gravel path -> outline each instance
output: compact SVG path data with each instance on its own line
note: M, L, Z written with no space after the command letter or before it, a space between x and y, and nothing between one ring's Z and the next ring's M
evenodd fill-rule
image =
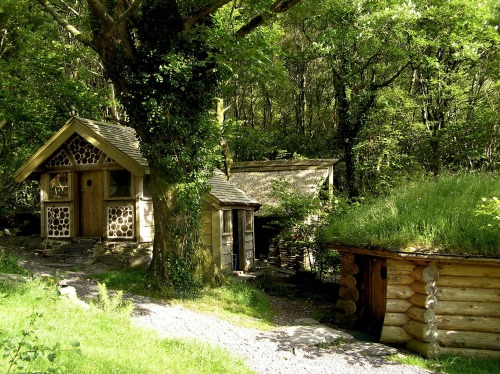
M320 374L325 373L353 374L368 373L388 373L421 374L430 372L415 367L397 364L386 360L383 356L378 355L376 347L368 349L371 354L361 353L348 343L322 348L309 344L297 344L290 336L290 321L281 321L274 330L265 332L256 329L237 326L210 314L194 311L178 305L165 305L146 297L131 295L136 307L132 319L133 323L139 326L156 330L160 337L171 338L193 339L224 348L243 359L248 366L257 373L287 374L308 373ZM66 284L75 287L78 297L85 300L97 296L96 282L88 279L88 273L103 271L105 267L93 265L84 270L75 272L58 269ZM56 269L45 266L41 261L31 257L25 257L22 264L36 275L55 275ZM281 316L277 316L278 322Z

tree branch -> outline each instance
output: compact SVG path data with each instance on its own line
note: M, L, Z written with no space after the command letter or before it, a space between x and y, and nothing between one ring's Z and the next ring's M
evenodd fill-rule
M130 0L133 1L131 5L120 15L116 18L116 23L120 23L131 16L133 16L141 4L143 0L134 0L136 1Z
M59 14L49 2L48 0L37 0L43 7L46 12L50 14L59 25L63 27L71 34L72 34L75 39L79 41L83 44L95 50L95 46L91 38L85 35L75 27L68 22L64 17Z
M277 14L282 13L287 11L300 2L302 0L276 0L271 6L268 10L256 16L243 26L236 32L236 37L241 38L247 35L263 24L269 19Z
M201 19L214 12L231 1L233 0L218 0L210 4L205 8L192 15L184 21L183 26L183 31L188 31Z
M99 0L88 0L89 7L92 9L93 13L97 16L104 22L105 22L108 27L114 25L115 21L111 15L107 13L106 9L102 2Z
M411 61L408 61L407 63L400 67L398 71L390 78L382 83L376 84L371 85L371 90L374 91L388 86L403 72L406 67L410 65Z

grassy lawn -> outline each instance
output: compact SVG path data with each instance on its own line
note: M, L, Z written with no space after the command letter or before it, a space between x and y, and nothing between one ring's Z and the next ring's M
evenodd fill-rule
M23 369L11 368L10 372L45 372L49 369L62 368L64 372L79 373L252 373L240 360L232 356L229 352L192 341L160 339L151 331L134 327L130 324L128 315L118 312L104 312L97 308L87 310L74 305L71 301L58 296L55 287L37 280L26 283L14 285L10 282L0 281L0 341L2 352L13 354L19 347L24 358L29 359L30 355L28 346L39 347L34 350L45 351L45 358L37 358L31 362L18 360ZM23 273L15 265L13 258L8 259L0 253L0 273ZM9 358L0 358L0 372L5 373L9 372ZM55 349L55 358L52 364L47 358L57 344L61 346ZM8 349L6 344L13 344Z
M389 192L387 196L375 199L350 210L346 214L333 217L332 221L326 233L326 240L340 244L361 247L375 247L396 250L436 251L442 253L496 256L500 255L500 230L488 227L492 222L491 217L475 214L484 197L489 198L500 195L500 176L491 174L473 174L448 177L442 177L437 180L420 181L409 183Z

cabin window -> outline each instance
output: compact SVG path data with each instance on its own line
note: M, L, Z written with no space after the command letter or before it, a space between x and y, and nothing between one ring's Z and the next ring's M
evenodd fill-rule
M113 170L109 172L109 197L115 198L122 197L131 197L131 175L129 171L125 170Z
M245 210L245 230L248 231L252 231L253 229L253 211L249 210Z
M49 200L69 199L69 192L68 173L64 172L58 173L50 174L49 187Z
M148 199L152 198L151 189L151 176L148 174L143 176L143 198Z
M230 210L224 210L223 213L223 234L231 234L231 229L232 231L231 225L232 215L232 211Z

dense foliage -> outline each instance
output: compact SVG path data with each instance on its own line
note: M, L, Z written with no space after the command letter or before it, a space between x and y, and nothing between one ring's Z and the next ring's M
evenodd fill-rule
M223 92L229 107L226 113L228 137L235 159L240 161L292 157L295 153L309 158L332 157L341 159L336 174L337 188L352 195L379 193L405 179L420 175L462 170L499 170L498 119L500 97L498 51L500 38L498 32L499 9L493 1L477 2L466 0L441 1L431 0L406 2L357 0L349 2L330 0L301 2L279 25L253 39L254 47L263 45L274 51L262 57L255 53L253 60L238 59L233 66L238 79L229 80Z
M359 206L340 216L333 216L325 235L329 241L344 245L374 248L381 248L414 252L432 252L447 254L500 256L500 230L489 228L494 219L488 214L478 214L478 209L489 211L482 199L496 201L495 195L500 191L500 178L496 175L474 173L474 174L441 177L435 180L423 180L407 183L389 192L387 196L378 198Z
M102 118L105 114L107 85L102 75L102 69L94 53L84 48L54 23L48 22L44 13L29 0L2 0L0 7L0 79L1 83L0 98L0 214L3 208L18 208L25 205L30 208L37 207L37 185L32 191L28 184L21 187L14 184L13 175L29 156L54 134L68 119L72 115L94 118Z
M201 249L200 215L206 170L222 164L222 158L240 161L299 157L339 158L335 181L337 190L354 200L360 196L380 193L413 177L465 170L499 170L498 122L499 84L499 9L494 1L451 0L382 1L302 0L208 0L204 1L150 0L75 0L72 4L59 0L3 0L0 6L0 210L29 203L36 207L36 186L19 188L12 183L13 172L72 115L117 120L136 129L151 170L156 225L154 257L150 273L150 285L187 289L217 278L208 254ZM110 109L108 79L114 83L121 110L118 115ZM216 119L216 96L222 105Z

